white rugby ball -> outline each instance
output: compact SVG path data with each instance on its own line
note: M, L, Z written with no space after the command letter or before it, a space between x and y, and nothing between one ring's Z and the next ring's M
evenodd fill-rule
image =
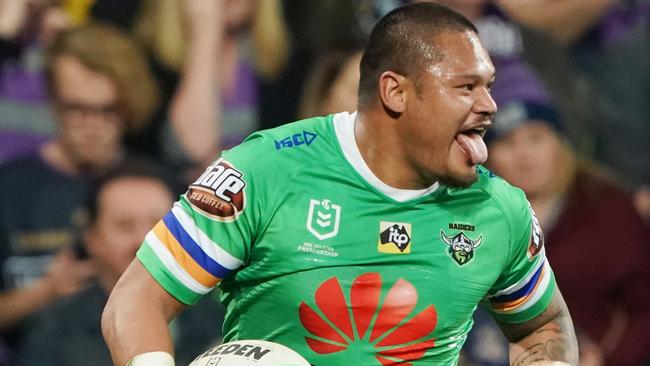
M213 347L196 358L189 366L310 366L309 362L296 352L285 346L278 343L260 340L240 340L221 344Z

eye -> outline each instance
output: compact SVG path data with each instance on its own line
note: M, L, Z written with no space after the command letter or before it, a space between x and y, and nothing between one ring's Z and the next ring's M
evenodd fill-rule
M472 91L475 87L475 85L473 84L466 84L462 86L462 88L468 91Z

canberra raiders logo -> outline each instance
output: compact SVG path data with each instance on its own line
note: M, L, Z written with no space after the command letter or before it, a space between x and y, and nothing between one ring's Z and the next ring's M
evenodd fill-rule
M459 265L463 265L469 262L474 257L474 250L482 243L482 234L477 239L473 240L469 238L462 232L450 237L441 230L440 230L441 238L449 247L448 251L450 255Z

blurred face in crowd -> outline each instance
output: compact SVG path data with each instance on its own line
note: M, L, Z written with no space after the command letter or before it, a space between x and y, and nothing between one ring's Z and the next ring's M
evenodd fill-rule
M360 51L358 54L354 54L342 67L337 77L332 84L329 92L323 102L323 111L319 114L328 114L343 111L354 112L357 108L357 100L359 77L359 65L362 54Z
M398 131L408 159L427 184L437 181L450 186L467 186L477 179L476 165L484 162L487 158L487 149L482 138L486 130L491 124L491 117L496 111L496 105L490 94L490 86L494 78L494 68L487 53L474 32L443 32L436 37L437 49L444 50L442 60L430 64L410 81L408 88L407 103L402 126Z
M542 121L526 122L510 133L490 144L490 166L495 173L499 175L513 185L522 189L529 197L533 198L538 195L547 193L554 188L555 179L560 173L562 162L564 157L562 143L552 128Z
M88 68L74 58L67 56L61 56L56 61L53 69L54 95L59 124L59 140L69 158L81 168L87 168L91 169L105 166L113 162L117 153L121 151L123 131L125 124L119 111L117 89L113 81L106 76Z
M153 178L131 177L124 177L108 182L99 193L97 200L97 216L86 236L86 244L91 259L97 264L100 275L110 278L112 286L134 258L136 252L148 231L163 217L170 208L173 200L171 193L163 183Z

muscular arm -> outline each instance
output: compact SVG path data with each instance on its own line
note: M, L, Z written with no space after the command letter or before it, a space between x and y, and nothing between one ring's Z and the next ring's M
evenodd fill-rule
M120 279L111 294L103 313L101 322L103 335L109 348L115 365L122 366L136 355L147 352L163 351L173 355L173 343L168 327L168 322L183 309L184 305L175 299L162 288L158 284L137 259L130 265Z
M556 288L554 297L551 303L543 313L530 321L518 324L509 324L499 323L500 328L510 342L510 366L543 365L578 365L578 346L570 315L560 291Z

